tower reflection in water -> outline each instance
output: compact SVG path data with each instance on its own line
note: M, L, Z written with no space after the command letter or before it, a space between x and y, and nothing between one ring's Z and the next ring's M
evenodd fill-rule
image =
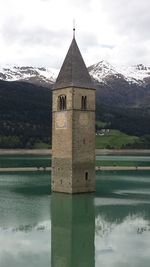
M51 220L52 224L51 233L51 267L95 267L95 249L94 245L95 227L95 221L94 200L93 195L67 195L54 193L52 194L51 209Z

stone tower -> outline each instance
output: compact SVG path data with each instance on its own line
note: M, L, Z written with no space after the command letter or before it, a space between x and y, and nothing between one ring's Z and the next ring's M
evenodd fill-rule
M74 36L71 44L61 69L53 89L53 105L52 112L53 116L52 131L52 191L68 193L76 193L91 192L95 191L95 89L92 83L91 79L80 52Z

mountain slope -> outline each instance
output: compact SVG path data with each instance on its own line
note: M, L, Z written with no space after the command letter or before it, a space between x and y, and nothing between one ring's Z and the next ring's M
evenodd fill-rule
M138 66L126 67L113 66L105 61L101 61L98 63L93 65L88 68L90 74L96 86L97 90L97 103L103 103L108 105L120 107L124 106L135 107L141 107L150 106L150 68L147 67L141 64L137 65ZM57 75L56 70L54 73L49 67L48 69L44 68L27 67L23 67L13 66L14 67L0 68L0 79L7 81L23 81L49 88L53 85L56 79Z
M11 137L19 137L19 147L32 147L34 143L40 140L47 143L50 142L51 134L50 135L51 129L51 90L43 87L34 85L29 83L21 82L12 82L0 81L0 137L8 136ZM1 146L4 145L4 139Z
M145 66L142 64L140 64L132 66L126 67L128 66L113 66L106 61L103 60L93 65L88 68L91 76L98 82L104 82L105 84L105 79L106 79L110 76L118 77L122 78L128 82L130 83L134 83L138 84L145 83L150 79L150 67Z
M141 108L150 107L150 68L145 67L142 65L137 65L137 66L119 69L119 67L115 67L111 66L108 62L102 61L98 63L89 67L89 72L96 86L97 90L97 102L116 107L139 107Z
M102 61L92 65L88 68L90 74L92 78L98 82L104 82L105 84L105 80L107 80L109 76L119 77L124 79L125 80L130 83L143 84L150 80L150 67L145 66L141 64L136 65L127 67L128 66L116 66L118 65L113 66L109 63L106 61L102 60ZM28 81L32 83L37 82L35 83L48 84L46 83L52 84L54 83L58 74L58 71L51 68L46 68L42 67L40 68L29 66L12 66L2 67L1 65L0 70L0 79L7 81Z
M38 68L26 66L18 67L20 66L9 66L7 67L1 67L0 70L0 78L1 80L10 81L24 81L39 85L43 85L43 86L55 83L56 71L48 68Z
M35 143L39 141L49 143L51 139L51 104L52 100L51 95L51 89L57 75L51 75L52 72L42 68L37 69L32 67L14 67L7 70L1 69L0 91L0 146L4 144L4 139L1 138L6 136L9 141L10 136L18 139L16 147L33 147ZM108 63L102 62L91 66L89 69L91 76L96 86L96 119L99 121L105 122L106 127L119 130L125 133L138 136L149 135L150 131L150 86L149 69L140 65L136 67L134 75L137 77L136 82L132 80L129 81L129 76L122 73ZM140 76L143 80L138 80Z

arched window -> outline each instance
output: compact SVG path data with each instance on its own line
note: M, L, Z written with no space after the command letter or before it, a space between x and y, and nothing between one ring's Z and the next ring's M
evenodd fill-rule
M58 97L58 110L66 110L67 106L67 100L66 95L62 95Z
M81 99L81 108L82 110L86 110L87 108L87 96L82 96Z

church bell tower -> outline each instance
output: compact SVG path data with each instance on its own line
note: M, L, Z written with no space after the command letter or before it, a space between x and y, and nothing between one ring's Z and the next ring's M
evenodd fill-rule
M52 191L68 193L78 193L95 192L95 93L95 89L77 44L74 36L71 44L53 89L52 126Z

